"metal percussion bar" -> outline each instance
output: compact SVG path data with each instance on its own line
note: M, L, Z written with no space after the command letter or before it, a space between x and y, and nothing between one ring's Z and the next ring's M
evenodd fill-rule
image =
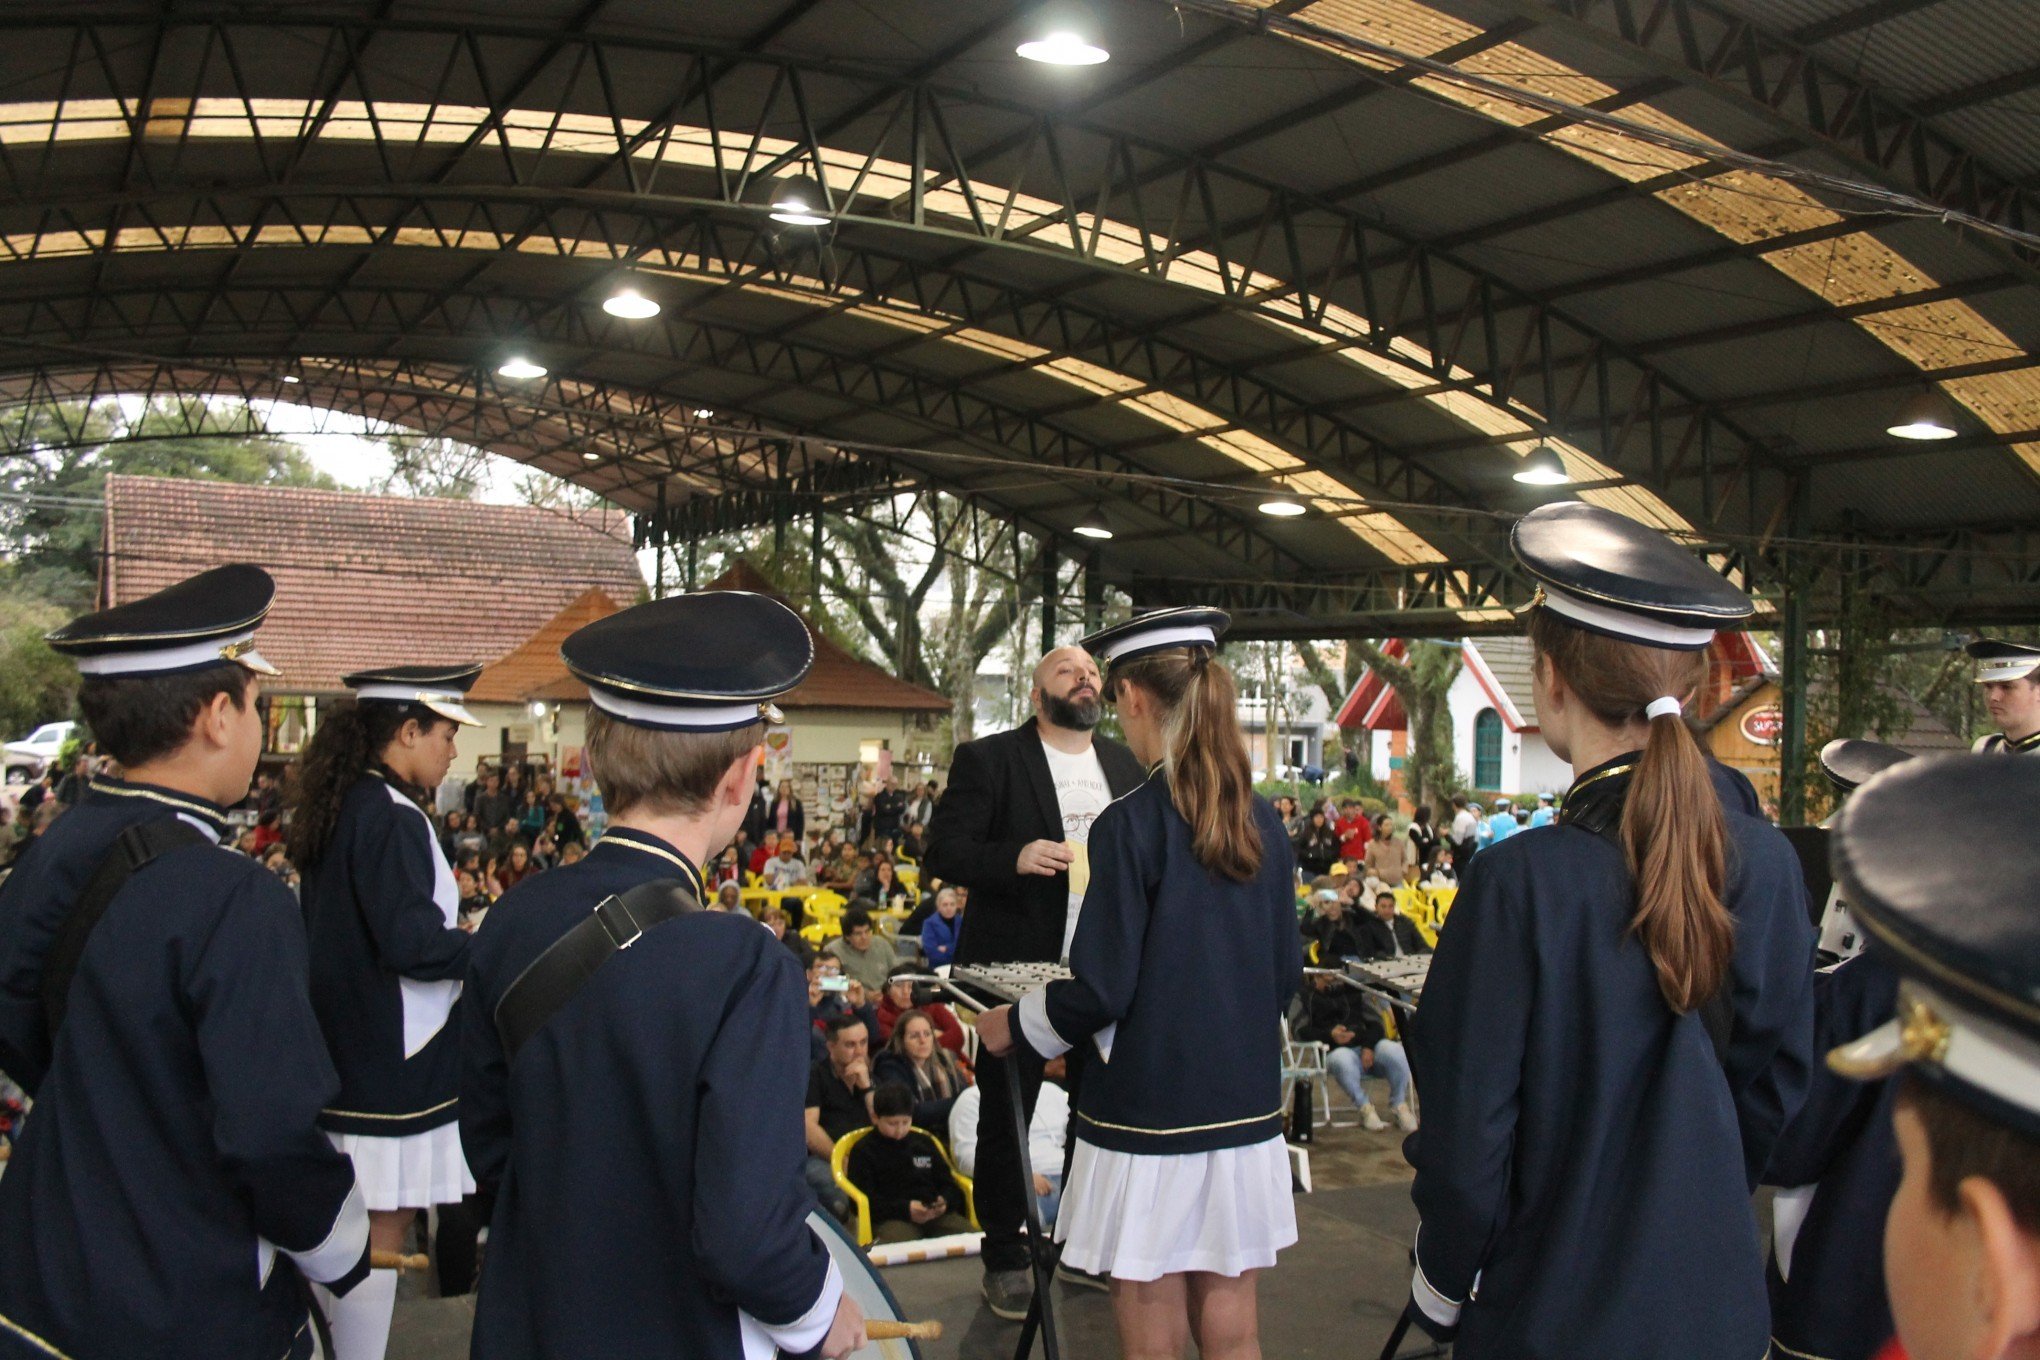
M1033 1188L1033 1177L1029 1154L1029 1128L1015 1050L1001 1060L1018 1152L1022 1200L1025 1209L1034 1292L1015 1352L1015 1360L1027 1360L1038 1328L1045 1360L1061 1360L1058 1334L1054 1322L1052 1293L1057 1250L1048 1241ZM973 1011L980 1012L993 1008L971 994L949 978L931 975L902 975L902 979L937 986ZM1007 994L1011 988L989 980L965 978L995 994ZM1003 996L997 1004L1015 1004L1018 994Z

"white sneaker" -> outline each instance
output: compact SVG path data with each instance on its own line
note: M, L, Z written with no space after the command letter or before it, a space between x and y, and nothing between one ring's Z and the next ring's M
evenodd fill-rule
M1380 1131L1389 1127L1372 1105L1368 1104L1361 1108L1361 1127L1368 1131Z
M1407 1104L1403 1103L1391 1106L1391 1113L1398 1127L1405 1132L1414 1132L1419 1128L1418 1120Z

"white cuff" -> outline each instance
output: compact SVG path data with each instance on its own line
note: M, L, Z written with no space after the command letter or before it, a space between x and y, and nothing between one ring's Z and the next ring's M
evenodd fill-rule
M1054 1058L1067 1052L1072 1046L1055 1031L1047 1016L1045 989L1039 989L1024 996L1014 1008L1023 1035L1029 1047L1045 1060Z
M1426 1317L1443 1328L1457 1326L1463 1304L1447 1298L1428 1282L1413 1242L1412 1256L1416 1259L1411 1289L1412 1297ZM1421 1227L1416 1240L1421 1239Z
M753 1356L772 1357L776 1351L788 1354L799 1354L813 1349L825 1338L832 1324L844 1290L843 1278L835 1260L831 1257L823 1286L815 1303L798 1319L782 1325L766 1324L748 1313L740 1312L739 1319L743 1353L748 1359Z
M360 1187L356 1183L350 1189L326 1239L317 1246L306 1251L285 1251L308 1279L318 1283L327 1283L344 1277L360 1260L369 1240L369 1219Z

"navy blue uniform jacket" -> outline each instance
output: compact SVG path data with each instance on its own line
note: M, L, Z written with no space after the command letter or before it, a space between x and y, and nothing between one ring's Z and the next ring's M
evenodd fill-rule
M1612 1357L1634 1360L1761 1360L1770 1342L1763 1262L1750 1198L1779 1132L1805 1096L1812 1054L1812 931L1799 864L1784 836L1757 816L1746 781L1711 764L1728 825L1727 904L1735 919L1731 1031L1725 1064L1718 1060L1698 1011L1676 1016L1661 997L1652 963L1631 930L1635 891L1617 844L1565 822L1529 830L1492 845L1473 860L1442 933L1408 1044L1423 1108L1423 1127L1406 1141L1419 1217L1416 1294L1464 1305L1456 1354L1465 1360ZM1582 774L1566 800L1620 795L1629 755Z
M1252 806L1264 847L1261 869L1248 882L1231 881L1203 867L1192 853L1192 828L1173 805L1166 773L1157 770L1140 787L1109 805L1093 824L1088 845L1091 874L1069 959L1073 978L1051 984L1016 1007L1018 1039L1047 1059L1114 1027L1109 1060L1086 1064L1071 1133L1096 1147L1132 1153L1179 1154L1250 1145L1280 1135L1282 1127L1280 1021L1300 979L1303 962L1295 908L1295 861L1288 837L1273 806L1257 796Z
M207 844L169 850L129 879L92 932L69 991L67 1010L0 1192L0 1355L188 1360L309 1355L306 1295L295 1271L348 1288L367 1271L367 1218L349 1162L318 1129L317 1113L338 1087L305 992L306 948L296 902L277 879L251 860ZM167 789L96 779L90 791L37 841L0 894L0 956L5 958L10 1048L49 1053L42 1025L27 1009L49 939L121 829L140 821L180 816L215 839L224 823L219 808Z
M303 870L302 893L312 961L311 994L342 1086L338 1098L323 1114L324 1127L336 1132L385 1137L405 1136L452 1123L456 1119L458 1039L448 1022L467 966L471 937L456 927L458 899L455 881L424 810L383 774L371 771L345 793L331 842L319 863Z
M1903 1171L1891 1121L1896 1082L1861 1083L1838 1076L1822 1065L1815 1073L1808 1098L1774 1147L1765 1180L1777 1186L1802 1189L1774 1200L1774 1217L1782 1223L1798 1210L1797 1232L1773 1253L1769 1271L1773 1338L1784 1355L1829 1360L1870 1360L1896 1333L1885 1288L1882 1244L1885 1221ZM1861 1037L1891 1019L1896 1010L1897 976L1879 959L1865 953L1818 974L1815 980L1816 1054Z
M789 950L747 915L697 912L657 926L616 955L507 1062L492 1017L502 995L526 967L604 898L660 877L699 883L697 872L670 845L641 832L611 828L581 862L528 878L502 897L479 931L462 1008L461 1132L469 1164L482 1184L499 1184L473 1334L474 1360L670 1360L734 1360L741 1355L739 1309L770 1326L792 1326L825 1307L833 1317L839 1277L805 1219L814 1202L802 1179L808 1034L805 979Z

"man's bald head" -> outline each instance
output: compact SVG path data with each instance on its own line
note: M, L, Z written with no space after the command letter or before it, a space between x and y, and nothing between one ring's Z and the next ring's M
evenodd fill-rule
M1041 659L1034 671L1031 695L1037 719L1053 726L1072 731L1087 732L1096 727L1103 715L1101 677L1095 660L1081 647L1065 646L1053 649Z

